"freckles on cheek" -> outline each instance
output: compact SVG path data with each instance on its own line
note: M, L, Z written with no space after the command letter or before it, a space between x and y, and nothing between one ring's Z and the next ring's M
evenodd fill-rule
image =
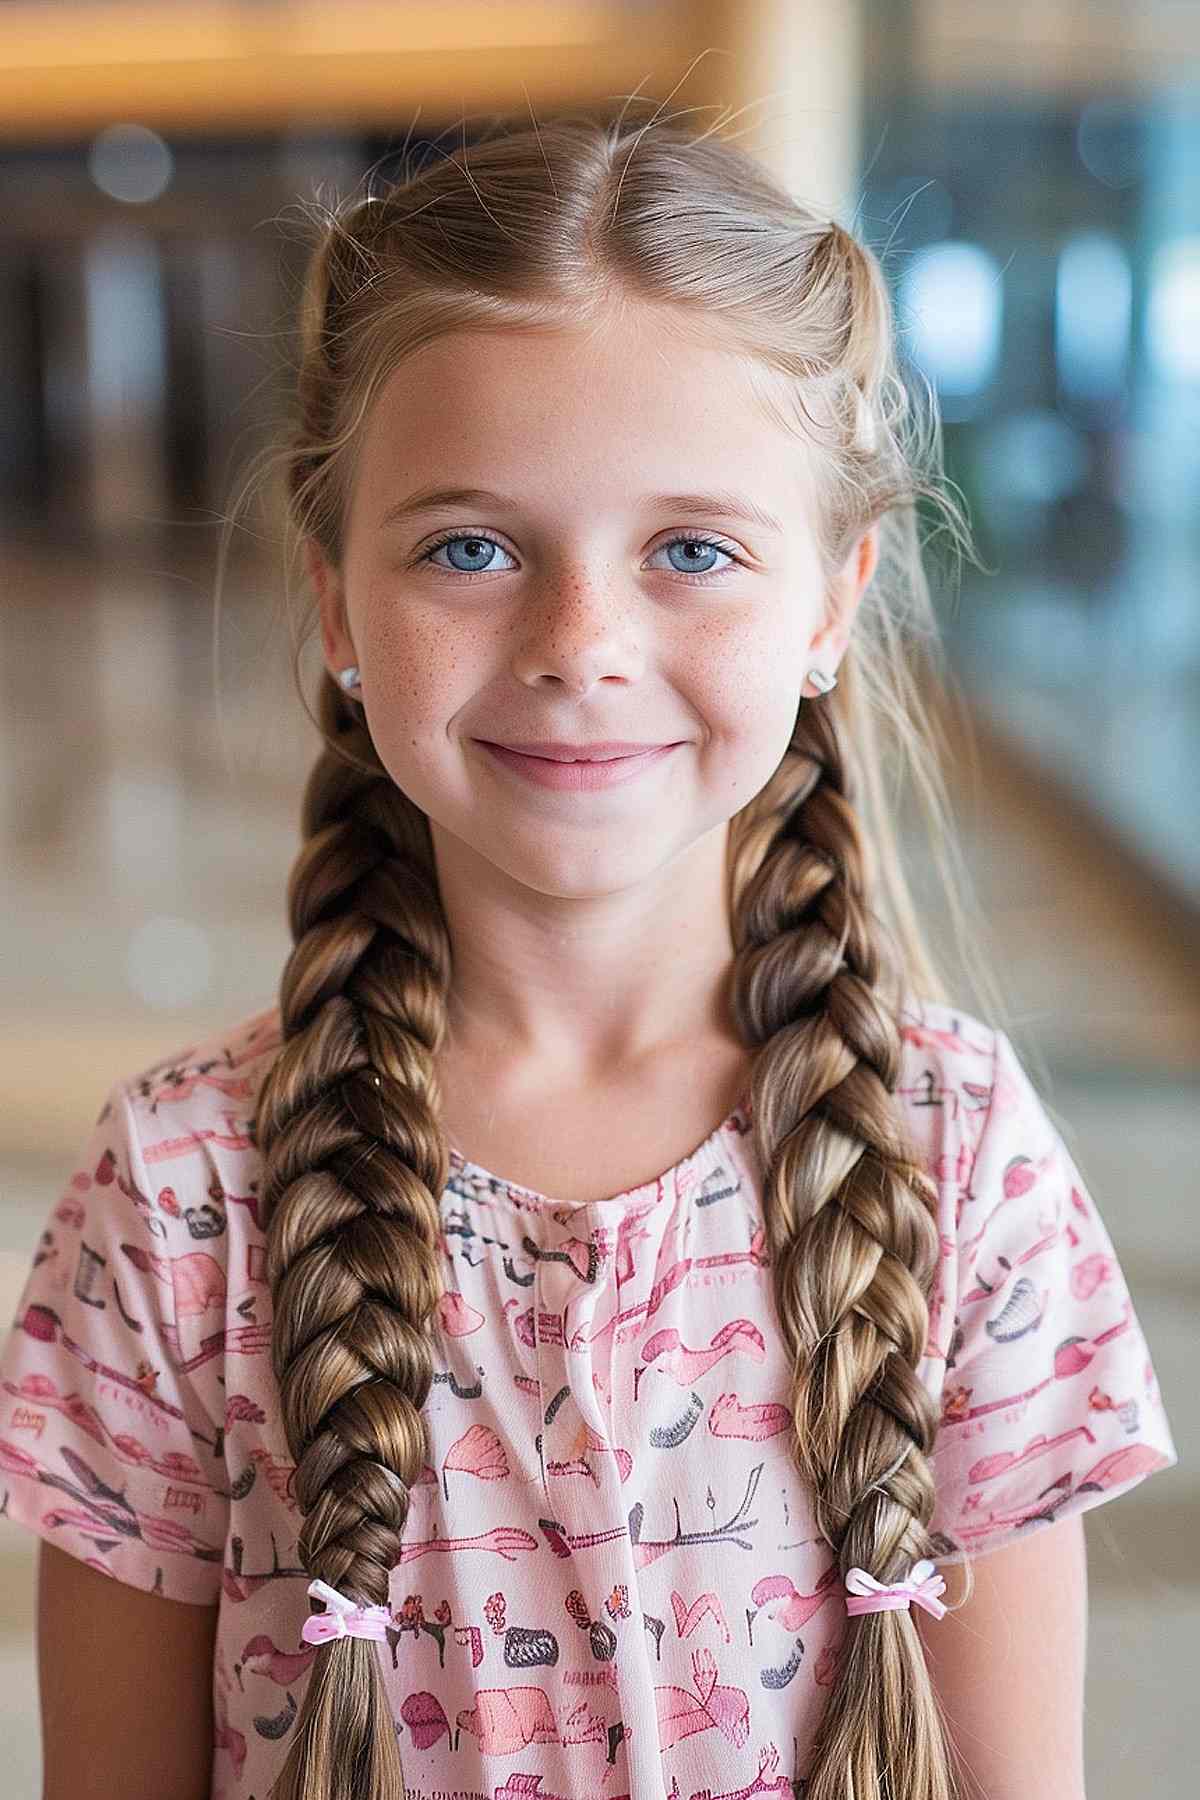
M791 663L795 647L785 643L757 641L750 643L733 636L728 646L728 654L709 670L708 692L718 697L722 715L734 733L752 741L777 738L781 728L786 734L795 715L795 704L800 684Z
M461 653L444 624L439 625L408 613L379 632L373 649L381 676L380 685L386 692L390 703L414 726L430 724L454 711L460 702L460 690L465 674Z

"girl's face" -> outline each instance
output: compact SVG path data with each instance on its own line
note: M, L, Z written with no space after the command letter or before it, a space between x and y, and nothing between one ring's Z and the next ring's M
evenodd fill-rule
M769 418L752 393L740 354L687 340L646 307L585 333L453 336L426 346L393 371L364 424L339 578L308 543L329 670L357 663L369 730L389 775L442 832L525 888L575 898L634 886L715 831L761 790L784 756L809 668L835 671L875 557L875 531L861 539L831 597L823 589L802 443ZM677 746L619 787L561 791L536 785L494 758L479 740L507 744L554 739L580 744L610 739ZM487 489L489 493L396 510L432 489Z

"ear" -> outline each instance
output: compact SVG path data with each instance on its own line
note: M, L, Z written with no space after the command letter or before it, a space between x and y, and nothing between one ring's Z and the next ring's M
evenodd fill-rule
M310 578L318 599L321 638L327 666L336 679L337 671L356 661L354 646L348 632L344 596L339 576L314 538L304 539L304 552Z
M858 608L864 593L877 568L879 555L879 526L877 521L860 535L831 586L825 623L811 642L811 652L816 665L831 674L835 673L849 642Z

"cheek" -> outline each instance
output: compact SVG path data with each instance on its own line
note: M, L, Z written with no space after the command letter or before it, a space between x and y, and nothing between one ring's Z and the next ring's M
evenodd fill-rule
M786 749L793 730L804 677L798 666L802 648L789 637L759 635L753 642L730 633L714 655L707 656L702 685L695 692L706 697L703 703L709 732L741 760L770 764L767 773L776 766Z
M430 783L446 780L447 757L456 718L479 687L480 675L473 663L470 646L442 624L423 617L410 607L401 615L376 617L370 643L372 675L368 722L378 753L394 780L422 805Z
M414 720L448 712L457 702L456 696L470 677L470 645L461 632L456 633L448 622L394 597L386 604L381 597L372 608L370 618L370 646L376 693L393 709Z
M442 612L406 600L378 610L371 636L376 691L392 710L411 723L407 734L420 742L435 739L444 742L462 712L496 676L496 649L483 630L473 630Z

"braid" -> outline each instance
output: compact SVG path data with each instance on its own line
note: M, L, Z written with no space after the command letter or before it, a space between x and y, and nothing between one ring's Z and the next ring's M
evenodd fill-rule
M294 945L281 980L282 1047L260 1090L255 1131L263 1159L262 1191L273 1314L272 1355L303 1524L297 1549L304 1568L362 1604L387 1604L389 1572L398 1562L411 1489L427 1452L422 1411L433 1378L429 1322L441 1292L439 1199L450 1173L433 1061L444 1032L451 952L428 847L428 821L387 777L349 701L327 680L320 701L326 738L341 737L348 755L326 747L310 775L303 802L303 846L289 881L289 916ZM349 1636L320 1645L273 1800L316 1800L313 1770L327 1770L319 1793L403 1800L404 1787L395 1732L373 1642Z
M930 1462L939 1410L915 1371L926 1345L929 1295L939 1256L935 1193L903 1135L895 1090L900 1070L899 980L886 926L869 907L847 729L827 701L801 706L788 756L750 810L732 867L739 880L732 995L740 1032L756 1046L752 1109L777 1312L793 1364L793 1454L811 1493L817 1526L834 1549L841 1592L849 1569L860 1565L882 1581L899 1579L930 1550L926 1529L936 1500ZM954 1800L950 1754L911 1612L896 1610L847 1618L834 1685L813 1744L807 1800ZM900 1790L889 1775L900 1742L910 1750ZM752 874L752 847L767 846Z

